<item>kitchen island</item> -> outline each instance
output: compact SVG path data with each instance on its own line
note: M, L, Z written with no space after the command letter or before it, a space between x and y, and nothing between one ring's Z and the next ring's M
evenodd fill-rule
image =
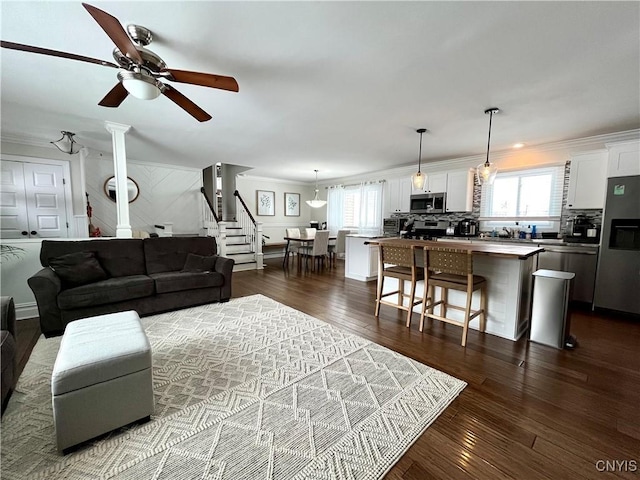
M422 249L425 246L447 247L467 250L473 252L474 274L484 276L487 281L487 313L486 332L504 338L515 341L528 329L530 321L530 307L532 295L533 276L537 263L537 254L544 251L542 247L516 244L484 244L392 238L369 239L367 247L385 243L398 243L414 245L418 248L417 261L420 266L423 260ZM448 295L452 304L464 305L464 293L451 290ZM391 279L385 281L385 291L397 290L397 284ZM450 308L447 312L452 318L462 320L463 313ZM479 308L480 292L474 292L472 308ZM479 317L470 322L470 328L478 329ZM422 296L424 282L420 282L416 293ZM413 311L420 312L421 306L417 306ZM437 288L435 297L439 298L439 293ZM425 328L429 328L428 321Z

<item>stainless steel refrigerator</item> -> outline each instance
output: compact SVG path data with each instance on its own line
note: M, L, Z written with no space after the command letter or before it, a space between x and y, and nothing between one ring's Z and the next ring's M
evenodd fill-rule
M594 306L629 313L640 314L640 176L608 178L606 199L603 220L600 255L596 280Z

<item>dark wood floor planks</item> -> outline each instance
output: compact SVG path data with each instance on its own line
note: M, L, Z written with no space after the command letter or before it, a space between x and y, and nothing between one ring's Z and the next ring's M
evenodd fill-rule
M264 271L234 272L233 297L259 293L466 381L469 385L450 406L423 434L388 473L387 478L395 480L440 479L474 479L639 478L640 471L640 321L634 318L613 316L575 308L570 311L571 331L578 339L579 347L572 351L555 349L521 340L514 342L470 330L466 349L460 346L461 328L435 321L427 322L423 334L418 331L418 319L415 314L410 329L404 327L405 315L390 307L382 306L379 320L374 317L375 282L360 282L344 278L344 263L338 260L336 269L298 274L295 268L283 272L281 260L267 260ZM32 322L25 322L18 340L22 367L39 333ZM630 469L602 472L595 467L599 460L633 460Z

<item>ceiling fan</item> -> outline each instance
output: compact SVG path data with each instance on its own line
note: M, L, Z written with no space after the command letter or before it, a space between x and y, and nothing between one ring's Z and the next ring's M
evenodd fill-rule
M89 4L81 3L84 7L116 45L113 56L117 64L93 58L60 51L5 41L0 41L0 46L4 48L76 60L119 69L117 76L119 81L98 104L105 107L118 107L129 94L142 99L153 99L162 94L171 100L200 122L211 120L211 116L169 84L163 83L160 79L238 92L239 88L235 78L212 74L167 68L165 62L156 54L145 48L152 40L152 32L146 28L136 25L128 25L126 31L115 17Z

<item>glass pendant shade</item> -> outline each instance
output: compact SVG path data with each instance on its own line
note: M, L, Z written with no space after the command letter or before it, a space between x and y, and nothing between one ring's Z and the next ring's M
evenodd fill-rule
M495 164L490 163L489 159L492 119L493 114L499 112L499 108L492 108L485 110L485 114L490 114L489 128L487 148L486 161L483 163L477 166L476 170L477 180L480 185L488 184L489 185L493 184L497 174L498 169Z
M426 175L418 171L411 176L412 186L413 190L422 190L426 182Z
M487 184L491 185L494 181L498 170L497 165L486 162L477 166L476 171L478 182L480 185Z
M422 136L428 129L422 128L415 131L420 134L420 138L418 171L411 176L412 186L412 190L422 190L426 182L427 176L421 172L421 158L422 140Z
M308 205L312 208L320 208L326 205L327 202L323 200L318 199L318 195L319 191L317 183L317 178L318 170L315 170L316 176L316 185L314 193L314 196L313 200L306 200L307 205Z

